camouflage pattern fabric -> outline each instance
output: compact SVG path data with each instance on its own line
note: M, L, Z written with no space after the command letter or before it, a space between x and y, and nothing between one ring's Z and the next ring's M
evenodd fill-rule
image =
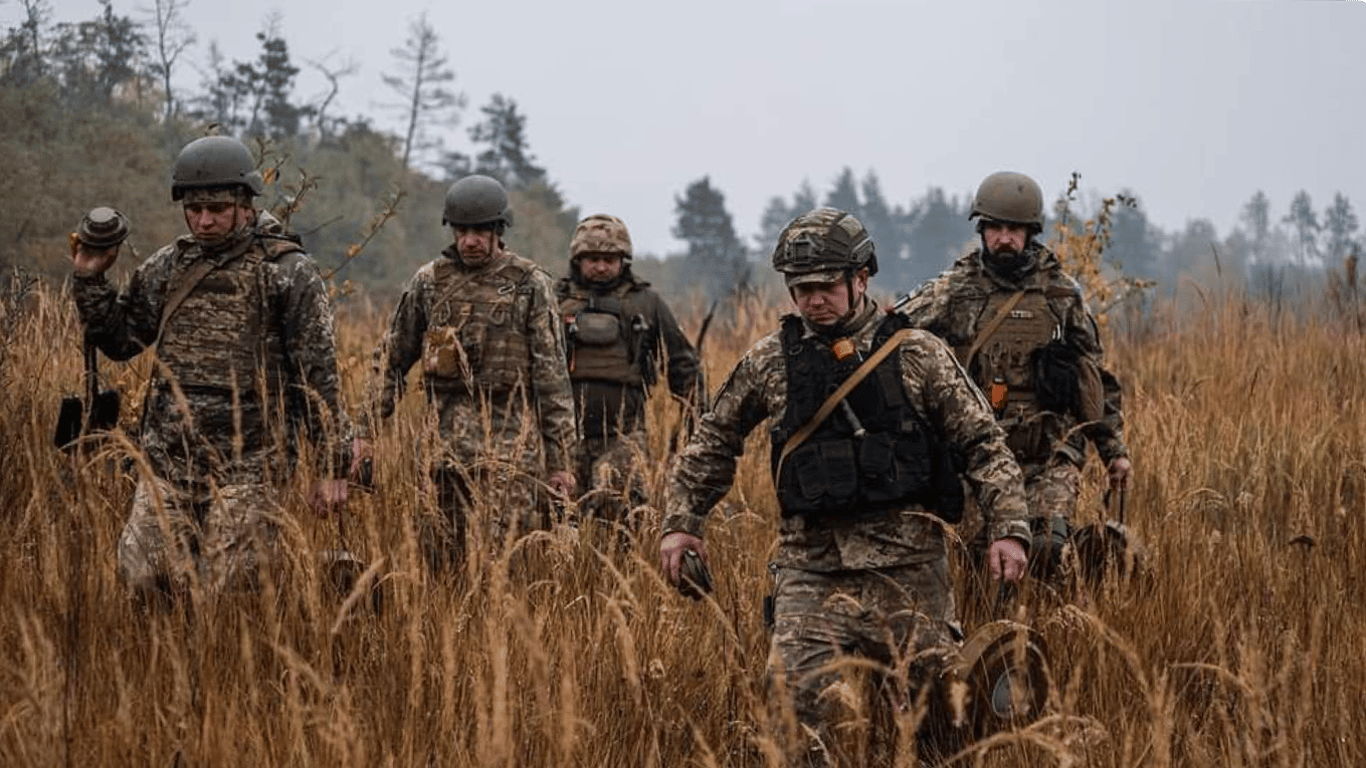
M1003 433L982 396L941 341L929 333L915 332L902 343L898 351L905 394L923 422L936 428L963 461L963 474L991 523L992 538L1015 537L1026 543L1029 538L1020 470L1005 445ZM669 480L663 532L682 531L701 536L706 512L729 491L734 479L736 461L750 432L767 419L781 417L787 398L786 366L779 332L761 339L741 359L718 392L710 411L704 415L686 448L680 454ZM818 571L885 568L927 562L936 558L942 533L940 521L915 504L879 515L855 516L838 523L813 524L800 515L781 519L777 562L782 566ZM872 353L872 340L884 314L871 300L850 326L852 340L865 358ZM808 338L816 334L807 326Z
M126 360L155 345L158 362L148 393L139 438L157 485L145 479L120 547L120 571L135 579L129 586L137 588L149 574L168 578L169 549L181 546L162 535L169 531L147 523L152 508L170 509L176 540L196 539L199 552L208 553L223 530L232 529L230 550L274 540L275 509L263 497L223 490L281 482L291 474L300 436L318 443L317 470L322 477L345 478L350 463L350 425L340 401L331 303L315 264L268 213L260 213L257 225L211 250L184 236L155 253L134 271L126 288L120 293L102 276L74 279L74 296L90 339L111 359ZM157 339L167 301L202 258L218 265L189 293ZM206 584L230 584L244 581L210 563ZM263 507L220 513L211 523L206 516L213 504L238 503ZM237 562L256 562L269 554L226 557Z
M367 405L358 420L358 434L369 437L378 421L390 417L405 388L406 375L416 362L424 360L424 392L434 410L436 442L424 457L437 487L440 518L420 523L433 547L455 546L467 528L467 515L488 513L477 533L491 542L502 541L509 532L543 525L538 489L546 473L572 469L571 458L576 435L565 353L551 277L532 262L505 251L505 257L478 268L465 267L452 247L442 257L421 267L404 290L386 334L376 350Z
M795 756L797 765L847 765L840 752L837 724L852 715L844 694L865 695L871 686L859 685L859 676L839 663L852 657L881 664L885 682L895 687L890 693L901 701L914 702L924 688L939 676L959 637L947 556L940 538L938 554L927 562L867 572L816 572L782 567L776 574L774 597L775 621L767 670L770 682L781 681L797 721L809 730L800 737L785 740L802 751Z
M118 573L135 594L144 596L167 587L178 591L196 583L213 592L244 591L255 587L261 575L259 568L278 565L279 505L271 486L262 484L236 485L188 493L156 478L140 481L135 492L131 513L118 541Z
M579 429L584 438L575 452L576 480L581 491L610 489L626 493L622 503L632 506L645 502L640 462L649 461L645 431L645 405L650 387L662 366L670 392L690 403L703 396L698 355L665 302L641 280L630 274L629 265L623 265L623 275L618 283L603 291L574 278L561 278L556 287L561 315L567 322L587 308L595 308L605 299L617 312L622 331L612 345L590 345L577 340L572 333L567 340Z
M811 746L805 753L811 764L823 765L830 759L831 685L842 674L825 666L846 653L890 663L896 659L933 657L951 650L954 606L948 570L943 522L915 503L878 513L813 519L798 514L780 519L771 665L780 669L792 696L798 720L815 739L792 742ZM907 402L923 424L931 425L963 461L963 472L988 520L994 537L1029 541L1021 475L987 404L947 347L933 335L914 331L895 349ZM780 331L761 339L737 363L677 461L669 479L663 530L701 535L705 515L730 489L747 436L764 420L781 419L787 406L787 365ZM857 316L845 325L849 337L865 359L873 353L872 342L886 315L869 299ZM804 342L829 344L804 320ZM911 682L923 680L917 671Z
M1084 364L1099 372L1104 412L1089 428L1073 429L1080 423L1075 413L1027 412L1017 416L1013 404L1001 419L1025 475L1031 517L1061 515L1071 520L1077 501L1077 469L1084 464L1088 437L1105 463L1128 454L1123 439L1122 391L1116 378L1103 368L1103 354L1094 319L1084 301L1078 283L1065 273L1055 254L1034 241L1019 258L1027 264L1013 280L987 267L979 249L958 260L950 269L915 292L904 310L914 325L937 335L959 350L971 347L981 329L991 321L994 313L987 310L995 298L1021 291L1038 298L1047 314L1043 319L1049 327L1035 343L1041 347L1056 334L1082 353ZM1007 359L1017 369L1003 371L1014 383L1030 380L1028 355L1017 355ZM992 381L978 380L985 391ZM980 366L970 364L970 370L980 371Z

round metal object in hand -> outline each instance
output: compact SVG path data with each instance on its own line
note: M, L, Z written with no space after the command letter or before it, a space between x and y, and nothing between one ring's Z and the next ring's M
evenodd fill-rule
M1110 574L1124 580L1144 572L1144 560L1142 550L1131 537L1127 526L1112 519L1102 523L1092 523L1078 528L1072 535L1072 543L1081 577L1090 585L1097 586Z
M994 621L976 630L965 642L960 652L961 659L951 672L953 678L967 685L963 724L972 730L972 738L982 738L1009 727L1028 724L1039 718L1047 705L1051 680L1045 645L1038 633L1024 625L1009 621Z

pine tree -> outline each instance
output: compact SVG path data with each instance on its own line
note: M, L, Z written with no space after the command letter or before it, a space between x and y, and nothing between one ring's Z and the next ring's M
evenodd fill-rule
M458 121L459 112L466 104L465 96L452 91L445 85L454 81L455 75L441 50L439 37L424 13L410 25L410 34L405 47L390 51L401 66L401 74L387 74L382 76L384 83L404 98L404 102L396 107L404 113L406 122L402 153L402 164L405 169L411 169L411 158L415 150L433 149L439 146L439 141L426 138L426 130L432 125L454 126Z
M1310 196L1306 191L1301 190L1292 199L1289 213L1281 220L1290 226L1293 245L1297 259L1297 263L1303 266L1319 258L1317 238L1321 228L1313 208Z
M672 231L674 236L686 242L689 248L684 258L691 274L695 275L707 298L716 299L741 292L749 286L750 268L745 249L735 231L731 214L725 208L724 194L711 186L709 178L705 176L689 185L682 197L675 197L677 222Z
M1338 191L1334 197L1333 204L1324 212L1323 229L1327 240L1325 244L1325 256L1332 260L1345 259L1351 252L1355 244L1354 236L1359 227L1359 221L1347 197Z

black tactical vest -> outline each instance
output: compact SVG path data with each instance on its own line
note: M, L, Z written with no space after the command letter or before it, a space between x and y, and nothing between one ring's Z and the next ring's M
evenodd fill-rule
M787 406L782 419L771 429L771 467L783 517L802 515L849 518L919 505L954 523L962 513L962 487L941 438L920 417L905 397L898 354L889 355L845 397L854 417L841 405L783 462L781 477L776 476L784 444L817 412L824 400L859 367L862 361L858 356L843 362L836 360L827 343L817 338L802 339L803 327L800 318L791 314L783 319L782 346L787 368ZM900 315L888 316L875 333L873 349L877 349L906 324Z

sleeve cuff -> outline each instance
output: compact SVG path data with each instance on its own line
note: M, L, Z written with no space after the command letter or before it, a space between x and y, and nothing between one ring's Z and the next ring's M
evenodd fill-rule
M702 516L689 513L672 513L665 516L662 527L662 535L674 532L682 532L703 539L703 532L706 519Z

